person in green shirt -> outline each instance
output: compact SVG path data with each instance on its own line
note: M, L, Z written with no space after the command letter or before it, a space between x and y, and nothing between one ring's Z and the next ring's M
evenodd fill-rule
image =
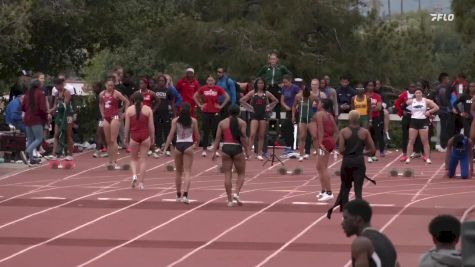
M286 66L278 64L278 58L277 53L273 52L268 56L268 64L266 65L258 72L257 77L260 77L264 79L268 85L268 91L278 99L282 98L281 97L281 89L283 80L283 76L287 74L292 76L292 73L288 70ZM280 104L278 104L274 110L276 113L276 118L280 120Z

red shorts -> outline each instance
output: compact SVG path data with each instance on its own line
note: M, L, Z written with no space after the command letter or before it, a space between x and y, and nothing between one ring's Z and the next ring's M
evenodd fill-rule
M138 143L142 143L144 141L149 138L150 135L149 135L148 131L142 131L138 132L131 132L131 134L130 138L134 141Z
M108 117L104 117L104 120L108 122L109 124L111 123L113 119L117 119L118 121L119 117L118 115L113 115L115 116Z
M324 146L326 151L330 153L331 152L336 149L336 141L332 138L324 138L322 141L322 145Z

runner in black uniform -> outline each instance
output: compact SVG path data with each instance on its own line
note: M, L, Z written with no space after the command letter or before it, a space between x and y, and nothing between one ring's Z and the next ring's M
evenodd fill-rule
M341 182L340 192L334 205L328 212L327 217L331 219L331 213L336 206L340 206L340 212L349 200L349 194L353 181L354 183L355 198L362 199L362 190L364 179L366 176L366 168L364 158L364 156L373 155L375 152L375 146L370 133L367 129L360 127L360 116L357 110L352 110L349 114L349 126L342 129L339 135L339 150L343 157L342 163L340 168ZM366 146L368 151L364 152L363 151Z
M370 222L371 222L372 211L370 205L365 200L357 199L347 203L344 207L342 227L345 233L349 237L356 234L357 238L352 242L351 249L352 266L365 267L392 267L399 266L397 259L397 253L391 241L386 236L375 229L371 228Z

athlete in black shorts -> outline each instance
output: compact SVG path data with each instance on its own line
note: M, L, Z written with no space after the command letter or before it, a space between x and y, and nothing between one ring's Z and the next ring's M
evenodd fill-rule
M228 206L231 207L237 205L241 206L242 202L240 201L239 194L244 182L246 163L246 157L249 148L247 143L246 132L246 122L238 117L240 112L239 106L232 104L229 109L229 117L221 121L218 125L212 153L213 157L211 158L214 160L216 156L216 151L219 147L220 142L223 141L222 152L222 167L225 177L225 188L228 200ZM232 195L232 170L234 164L238 177L236 183L235 193ZM246 154L243 153L243 147L245 148Z

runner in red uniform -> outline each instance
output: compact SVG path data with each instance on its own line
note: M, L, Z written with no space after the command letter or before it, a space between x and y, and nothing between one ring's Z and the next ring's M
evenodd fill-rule
M142 95L143 99L143 105L147 106L152 109L153 113L157 110L160 103L160 99L159 98L154 91L150 90L150 81L148 77L143 75L140 79L139 90L138 90L132 94L131 99L132 103L130 104L134 104L134 100L138 94ZM155 158L159 157L158 153L155 152L155 144L152 144L148 153L149 157L151 155Z
M246 135L246 122L238 117L240 113L240 107L236 105L231 105L229 109L229 117L221 121L218 126L212 153L214 159L221 140L223 141L222 152L222 166L225 177L225 188L228 200L228 206L242 205L239 196L240 191L243 185L244 181L246 165L246 155L249 153ZM236 187L234 195L232 193L232 170L234 164L238 177L236 183ZM245 153L243 153L243 148L245 149Z
M144 97L140 94L135 94L133 99L134 105L129 107L126 111L125 126L125 138L127 146L130 148L131 156L131 167L133 175L132 182L132 186L134 189L138 179L137 174L138 172L140 175L140 181L138 186L141 191L144 187L143 185L145 176L147 151L154 142L154 125L153 112L151 108L143 103ZM130 136L130 143L128 142Z
M127 109L129 105L129 101L119 91L115 90L114 82L115 78L113 77L108 77L106 81L106 89L100 93L100 110L103 120L103 125L105 137L106 139L109 157L109 164L113 166L115 170L121 168L117 164L117 158L118 148L117 141L118 133L120 125L119 106L119 100L123 102Z
M317 196L319 201L327 201L334 198L331 189L330 176L328 172L328 162L330 154L335 150L338 130L333 114L333 104L332 100L327 98L328 99L322 99L318 104L318 111L314 117L317 125L317 142L318 146L317 161L317 169L320 179L322 190Z

